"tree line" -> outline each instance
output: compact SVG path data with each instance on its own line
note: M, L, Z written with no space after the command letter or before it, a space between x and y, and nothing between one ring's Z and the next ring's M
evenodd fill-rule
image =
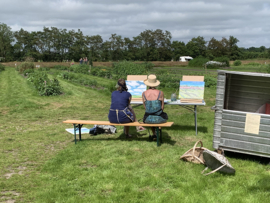
M110 39L104 41L100 35L87 36L80 29L76 30L59 29L55 27L44 27L42 31L35 31L29 32L21 28L19 31L12 31L10 27L3 23L0 23L0 60L11 61L22 61L27 57L31 57L38 61L55 61L72 60L77 61L83 57L87 57L93 61L116 61L121 60L144 61L162 61L179 60L179 56L191 56L195 58L200 56L205 57L211 60L217 57L227 57L231 60L257 58L270 58L270 50L263 46L259 48L252 47L248 48L239 48L236 44L240 41L231 35L228 39L224 37L220 40L215 39L214 37L207 41L201 36L192 38L189 42L185 43L181 41L172 41L172 36L170 32L159 29L153 30L146 30L142 32L137 36L132 39L115 34L111 34Z

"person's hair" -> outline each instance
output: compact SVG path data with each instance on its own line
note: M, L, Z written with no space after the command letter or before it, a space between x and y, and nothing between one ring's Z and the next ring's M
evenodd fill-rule
M124 79L119 79L118 81L118 85L117 90L121 92L122 94L122 91L127 91L128 90L126 86L126 83Z

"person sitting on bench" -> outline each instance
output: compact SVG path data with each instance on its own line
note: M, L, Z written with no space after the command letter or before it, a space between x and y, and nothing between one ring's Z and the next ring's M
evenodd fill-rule
M130 102L132 98L131 94L128 91L125 80L123 79L119 79L118 82L117 86L117 90L112 93L111 98L111 105L109 113L108 118L111 123L127 123L137 121L136 116L133 110L130 105ZM124 128L124 132L127 138L129 138L133 136L129 134L129 126L125 126ZM137 131L141 131L146 129L141 126L139 126L138 128L137 126Z
M155 75L151 74L145 81L144 79L144 84L148 86L149 88L148 90L144 91L142 95L144 107L145 109L145 114L143 120L144 123L154 124L163 123L167 122L168 118L167 113L163 112L164 106L164 93L161 91L156 89L156 88L160 83L161 82L157 80ZM156 139L156 135L155 128L151 127L153 134L153 135L149 138L154 140Z

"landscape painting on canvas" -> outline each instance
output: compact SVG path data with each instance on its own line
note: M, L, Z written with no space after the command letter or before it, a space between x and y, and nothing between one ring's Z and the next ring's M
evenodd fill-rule
M180 81L180 85L179 98L182 99L203 99L204 97L204 90L205 82L193 81Z
M130 92L132 96L132 98L142 98L142 93L147 90L145 89L147 88L143 81L126 81L127 89L128 87L128 92Z

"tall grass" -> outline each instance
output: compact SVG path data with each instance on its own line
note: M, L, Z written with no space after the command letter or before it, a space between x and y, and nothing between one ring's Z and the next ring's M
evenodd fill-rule
M153 64L149 63L145 63L137 64L132 62L126 61L121 61L123 62L113 63L113 71L112 69L114 76L115 74L117 78L122 78L120 77L126 78L127 75L147 75L149 70L150 70L153 68Z
M110 93L74 84L66 80L59 79L60 83L68 94L54 97L41 97L33 93L33 88L12 68L7 67L0 75L0 117L1 121L0 130L0 147L1 151L0 162L0 187L1 201L8 202L107 202L245 202L268 202L270 184L268 180L270 167L267 160L258 157L225 152L231 164L237 170L234 176L216 173L206 177L200 174L204 166L181 161L179 157L192 147L197 140L202 140L206 148L212 150L214 118L214 112L209 108L215 104L215 88L205 88L205 96L206 106L198 107L198 136L195 135L194 120L194 115L186 109L172 105L165 106L164 110L174 124L171 128L162 129L164 142L160 147L156 147L156 143L148 141L148 131L137 133L135 128L129 129L134 137L128 140L124 136L122 127L117 127L118 132L114 134L104 134L96 136L82 135L83 140L74 145L74 136L64 130L74 126L61 123L63 120L72 119L106 120L110 106ZM144 113L143 106L133 107L138 118L142 118ZM172 88L161 88L164 92L166 98L169 98L172 92ZM104 82L108 79L101 78L96 82ZM91 124L83 127L92 128Z

